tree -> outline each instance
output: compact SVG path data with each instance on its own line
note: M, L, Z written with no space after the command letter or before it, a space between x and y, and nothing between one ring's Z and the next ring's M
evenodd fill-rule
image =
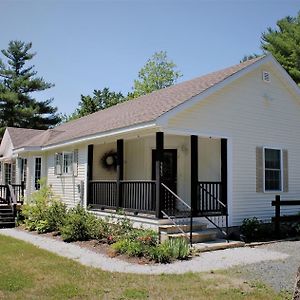
M260 57L261 55L255 53L248 55L244 55L243 59L239 61L241 62L239 63L245 62L249 60L253 60L252 59Z
M122 102L126 100L126 99L121 92L116 93L116 92L111 91L106 87L101 90L94 90L92 96L88 95L87 96L81 95L81 100L78 105L80 105L79 106L71 116L65 120L67 121L79 118L90 114L107 108Z
M134 81L133 94L131 94L131 97L136 97L147 94L152 92L163 88L168 87L176 83L177 81L182 75L180 71L176 70L176 65L173 61L169 60L165 51L161 51L155 53L146 63L138 73L138 79Z
M266 32L262 33L261 44L262 49L272 54L286 70L299 86L300 82L300 11L296 17L292 17L288 16L276 22L278 28L274 29L269 27Z
M53 99L49 99L44 101L38 101L31 95L35 92L42 91L51 88L53 84L45 82L42 77L36 77L37 72L34 69L34 65L26 66L27 62L32 59L37 53L31 53L32 43L26 43L19 41L10 41L7 50L1 50L2 55L7 59L6 65L0 58L0 134L1 136L7 126L40 129L46 129L53 126L59 122L59 116L56 114L57 108L51 106Z

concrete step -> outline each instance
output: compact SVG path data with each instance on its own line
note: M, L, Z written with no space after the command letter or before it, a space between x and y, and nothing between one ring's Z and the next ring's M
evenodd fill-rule
M230 240L229 241L222 239L217 239L213 241L202 242L200 243L196 243L193 245L196 252L205 252L209 251L222 250L230 248L244 247L245 245L245 243L240 241L236 241Z
M205 229L207 230L204 230L192 232L192 243L199 243L207 241L211 241L215 240L217 236L217 232L215 230L209 229ZM190 236L190 232L187 232L186 235L182 233L166 234L161 234L161 241L163 241L167 239L184 238L186 238Z
M177 227L179 227L185 232L189 232L190 230L190 224L184 224L176 226L173 224L169 224L171 225L165 225L159 226L159 229L160 233L164 234L166 233L168 234L181 233L180 229ZM192 231L199 231L207 229L207 224L199 223L194 223L192 226Z

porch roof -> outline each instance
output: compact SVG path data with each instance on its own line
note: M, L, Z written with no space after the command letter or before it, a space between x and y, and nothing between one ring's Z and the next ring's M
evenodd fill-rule
M239 72L249 66L262 59L264 56L229 67L225 69L168 87L137 98L129 101L124 102L109 108L61 125L53 129L49 129L33 136L27 137L23 136L22 143L20 142L16 148L22 148L40 146L45 147L66 142L72 140L87 137L92 135L120 129L145 123L154 122L160 117L174 108L222 82L226 79Z

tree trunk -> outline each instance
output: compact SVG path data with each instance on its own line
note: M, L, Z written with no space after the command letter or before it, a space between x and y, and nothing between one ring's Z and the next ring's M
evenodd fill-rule
M298 272L296 278L295 286L294 290L294 293L293 300L300 300L300 268L299 266Z

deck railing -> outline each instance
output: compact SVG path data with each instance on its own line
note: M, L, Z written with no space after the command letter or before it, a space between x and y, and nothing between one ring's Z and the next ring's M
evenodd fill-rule
M140 212L155 213L155 181L148 180L144 180L134 181L124 180L120 181L120 193L118 196L117 181L94 180L89 182L89 195L88 204L93 208L105 209L106 208L117 209L117 208L135 212Z
M222 202L222 183L218 181L214 182L202 181L203 182L198 182L198 191L197 212L200 214L213 214L211 215L220 214L226 212L226 206L227 205Z
M124 180L120 182L121 186L122 194L122 198L120 203L122 208L133 211L140 212L155 213L156 196L155 198L156 189L156 185L155 181L147 180L133 181Z
M93 208L98 208L102 209L109 208L115 208L117 204L117 181L99 180L94 180L89 182L89 200L88 198L89 203L88 204Z
M12 191L14 195L17 203L19 204L23 204L24 198L24 185L23 183L21 184L11 184L11 193ZM0 185L0 203L5 204L9 204L9 199L8 199L11 194L9 190L9 185L5 184L6 185Z

